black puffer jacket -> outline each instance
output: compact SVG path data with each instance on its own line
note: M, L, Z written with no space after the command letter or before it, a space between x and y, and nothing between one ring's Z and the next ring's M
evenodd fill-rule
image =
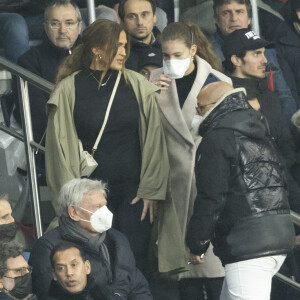
M195 201L194 212L188 227L187 238L187 243L192 253L199 255L206 252L211 238L213 243L215 253L221 260L225 264L258 257L288 253L293 247L295 237L292 223L290 219L284 171L284 165L277 150L271 141L266 138L266 129L260 118L260 113L251 109L246 101L244 93L236 90L222 100L201 123L199 131L203 138L197 152L195 169L198 194Z
M91 264L91 275L95 280L95 285L107 299L122 300L153 300L150 292L147 281L141 273L136 267L134 258L127 239L123 234L113 229L108 230L103 242L107 248L109 255L109 263L102 252L90 248L88 233L83 237L76 234L66 226L62 226L62 222L60 222L60 226L47 233L36 242L31 253L29 263L33 268L32 276L33 288L38 298L42 300L47 299L48 292L52 277L50 258L50 254L55 245L65 240L78 244L84 249L88 259Z

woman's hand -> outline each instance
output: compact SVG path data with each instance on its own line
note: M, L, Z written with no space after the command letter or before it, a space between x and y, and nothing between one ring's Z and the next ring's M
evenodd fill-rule
M197 265L203 263L204 263L204 254L203 254L199 256L200 255L195 255L191 253L190 254L190 258L189 263L194 264L192 265Z
M148 210L149 210L150 218L150 222L152 225L154 218L154 213L155 205L155 201L151 200L143 199L144 205L141 217L140 221L141 220L142 222L145 218ZM135 204L142 198L136 197L135 197L131 202L131 204Z
M150 81L156 85L162 90L168 90L171 80L168 75L162 74L158 75L157 75L150 79Z

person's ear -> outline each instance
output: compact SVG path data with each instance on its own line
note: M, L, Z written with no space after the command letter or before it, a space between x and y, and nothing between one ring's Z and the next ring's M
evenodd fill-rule
M153 20L155 24L157 21L156 14L154 14L154 19Z
M191 56L195 56L197 52L197 45L195 44L194 43L191 47Z
M232 55L231 57L231 61L234 66L239 67L241 64L241 59L235 55Z
M3 278L1 278L0 281L0 289L1 291L4 287Z
M89 260L87 260L83 263L85 264L86 273L87 275L91 273L91 265Z
M79 35L81 33L82 25L82 21L80 21L78 25L78 29Z
M78 215L78 211L77 213L76 207L70 205L69 207L68 205L68 213L70 218L75 221L79 221L80 220L80 216Z
M102 50L99 48L94 47L93 49L92 47L92 53L96 56L101 55L102 57Z
M252 18L248 17L248 27L251 23L251 19Z
M54 281L57 281L58 279L55 273L54 269L52 269L52 276Z

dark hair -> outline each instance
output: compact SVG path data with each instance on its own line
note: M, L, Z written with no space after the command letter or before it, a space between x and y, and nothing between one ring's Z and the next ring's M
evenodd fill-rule
M54 255L58 252L66 251L67 250L73 248L78 249L81 257L83 261L87 261L87 257L82 247L81 246L71 242L67 241L62 241L53 248L50 255L50 259L52 267L53 269L55 265L54 259Z
M48 1L47 1L44 13L44 20L47 21L48 13L51 8L55 7L68 6L69 4L73 6L76 12L77 16L77 20L78 22L82 21L82 19L79 7L78 6L74 1L70 0L50 0Z
M106 54L103 58L103 61L106 65L101 77L99 87L116 54L118 49L119 37L121 32L125 31L128 40L128 36L124 28L119 24L110 20L100 19L95 21L83 31L80 43L60 66L57 77L56 83L59 83L63 79L75 72L90 67L93 57L92 48L100 48L105 50ZM126 55L125 60L129 57L130 51L129 41L126 46ZM124 74L124 66L122 71Z
M183 41L185 45L190 49L193 44L197 45L197 55L208 62L212 67L217 70L222 71L222 65L220 60L213 51L212 46L206 37L197 24L190 22L184 23L186 22L174 22L176 23L171 23L165 27L163 31L160 36L160 42L162 43L166 41L175 40L179 40Z
M118 13L121 20L124 21L125 15L125 3L129 0L120 0L118 9ZM149 2L151 5L153 14L155 14L156 10L156 1L154 0L143 0Z
M226 71L230 71L228 72L233 73L236 67L235 66L232 62L231 59L231 57L227 58L226 58L223 63L224 69ZM239 58L243 59L245 56L248 50L243 49L239 51L235 54L238 58Z
M213 0L213 4L214 16L216 19L218 16L217 8L225 4L230 4L234 2L235 2L242 5L244 4L246 6L247 12L249 18L252 18L252 8L250 0Z
M1 251L0 252L0 278L1 278L5 275L7 270L7 266L6 263L9 258L15 258L23 254L23 249L22 245L16 242L12 241L12 242L5 243L1 243L0 246Z

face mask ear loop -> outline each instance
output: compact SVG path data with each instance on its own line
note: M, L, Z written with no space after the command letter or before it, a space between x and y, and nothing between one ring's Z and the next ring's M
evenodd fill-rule
M94 213L92 212L91 211L79 206L72 205L73 207L77 207L92 214Z

